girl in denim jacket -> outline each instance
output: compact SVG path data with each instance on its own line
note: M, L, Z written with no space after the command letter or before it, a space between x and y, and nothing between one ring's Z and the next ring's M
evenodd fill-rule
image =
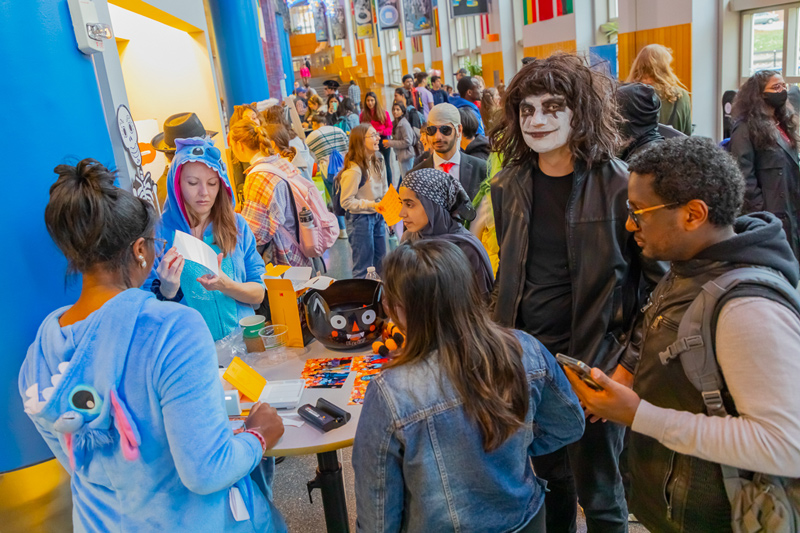
M505 329L492 322L463 252L453 244L439 240L424 240L403 245L384 260L385 297L384 305L388 314L407 335L406 345L368 387L354 445L353 464L356 473L357 525L358 532L411 531L449 531L544 532L544 483L534 475L529 457L549 453L577 440L584 431L584 416L578 401L552 355L536 339L522 332Z

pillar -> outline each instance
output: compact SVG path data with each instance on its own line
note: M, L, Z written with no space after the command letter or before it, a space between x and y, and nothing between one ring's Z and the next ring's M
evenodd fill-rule
M0 441L0 473L32 465L52 458L52 454L24 411L17 384L21 364L42 320L55 309L76 302L80 288L80 277L65 280L66 260L51 241L44 224L44 210L49 198L49 188L55 181L54 166L89 156L112 168L115 162L92 59L78 51L66 0L28 0L23 2L5 2L0 9L0 50L15 50L0 56L0 66L4 72L15 72L15 76L7 77L3 85L4 100L12 105L5 106L4 123L19 125L31 124L31 110L47 107L48 137L59 141L45 144L22 142L16 134L25 129L4 129L3 145L14 152L14 157L5 157L6 175L16 177L5 181L5 193L8 199L0 216L3 226L10 229L5 235L5 253L10 259L3 264L4 278L13 282L4 284L0 320L3 348L0 366L0 425L4 430L4 437ZM30 79L47 80L51 83L30 83ZM51 82L55 80L69 80L69 84Z
M513 9L511 3L507 2L498 2L499 13L499 30L501 42L501 49L503 60L503 80L507 85L517 71L517 49L515 35L515 27Z
M452 86L455 90L455 79L453 75L454 71L452 57L450 33L450 22L451 20L449 10L446 2L441 2L438 7L439 13L439 27L441 43L441 48L443 67L442 77L444 84Z
M432 35L426 35L422 37L422 41L423 51L422 49L423 56L424 68L426 72L430 72L432 69L432 56L431 43Z
M222 74L227 116L232 116L233 106L263 100L269 98L269 90L258 20L259 15L256 3L252 1L222 0L208 0L207 4L213 23L220 66Z
M353 6L351 0L339 0L344 2L345 20L346 24L348 52L352 60L352 65L356 66L357 62L357 58L355 42L356 41L355 30L353 22Z
M265 39L261 41L265 57L265 61L264 65L266 70L269 94L276 98L280 99L282 82L284 81L284 72L281 57L281 44L278 32L284 32L283 27L278 28L274 5L272 0L262 0L260 3L260 9L264 25Z

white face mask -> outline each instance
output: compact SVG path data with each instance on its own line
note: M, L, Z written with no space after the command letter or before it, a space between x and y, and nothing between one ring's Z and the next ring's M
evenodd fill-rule
M571 130L572 110L567 107L563 97L545 94L526 97L520 104L520 125L525 143L534 151L540 154L544 154L561 148L567 144Z

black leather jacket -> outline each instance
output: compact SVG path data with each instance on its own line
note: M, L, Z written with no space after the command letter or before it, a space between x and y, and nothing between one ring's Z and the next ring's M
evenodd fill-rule
M631 234L625 228L628 173L627 166L621 160L615 159L588 170L581 163L576 163L572 193L567 206L568 263L572 282L572 334L568 354L604 371L613 370L619 362L633 373L638 357L638 347L631 334L647 296L666 271L665 265L640 259L640 251ZM532 183L534 169L515 166L503 169L491 182L491 191L500 259L492 301L493 318L504 326L515 327L525 284L533 188Z
M800 219L800 167L798 163L798 151L785 141L782 136L778 136L776 144L767 148L757 149L753 146L747 122L740 122L733 126L730 145L731 153L738 163L746 182L743 213L750 213L765 211L775 214L781 221L789 243L796 258L800 259L800 229L797 224Z

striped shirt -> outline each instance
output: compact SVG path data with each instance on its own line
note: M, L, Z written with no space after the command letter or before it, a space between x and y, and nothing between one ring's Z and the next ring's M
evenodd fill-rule
M347 152L349 140L347 135L342 129L326 125L319 128L310 133L306 139L306 143L317 161L328 158L333 151L336 150L343 154Z

